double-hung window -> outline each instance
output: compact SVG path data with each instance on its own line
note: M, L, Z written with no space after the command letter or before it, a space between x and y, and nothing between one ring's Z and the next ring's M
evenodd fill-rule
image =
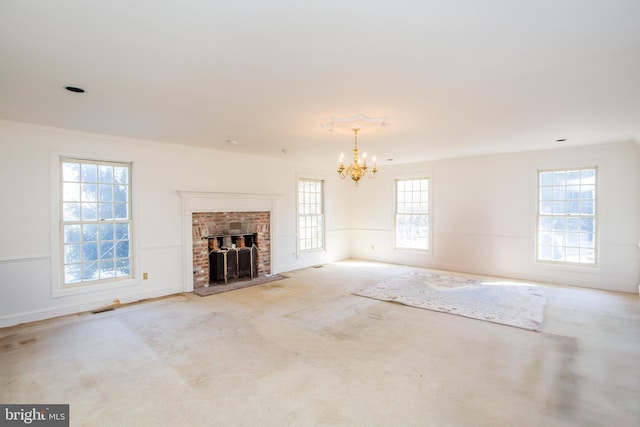
M421 249L429 249L429 181L426 177L421 179L408 179L396 181L396 199L395 222L395 248Z
M597 210L596 187L597 171L595 167L585 168L554 170L544 170L538 172L538 204L537 227L537 260L542 262L596 266L597 238Z
M298 222L299 250L306 251L320 249L324 248L324 215L323 192L323 181L315 179L298 179Z
M61 171L61 212L62 274L63 286L68 287L133 277L131 236L132 232L131 197L131 165L127 163L120 163L62 158L60 163Z

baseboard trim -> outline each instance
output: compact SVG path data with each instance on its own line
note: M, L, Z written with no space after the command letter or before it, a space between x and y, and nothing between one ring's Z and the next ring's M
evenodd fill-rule
M53 308L21 313L0 317L0 328L8 327L38 321L95 310L114 304L114 300L116 299L123 304L180 293L184 291L182 284L174 286L122 296L114 295L114 297L108 299L104 298L76 304L70 304Z

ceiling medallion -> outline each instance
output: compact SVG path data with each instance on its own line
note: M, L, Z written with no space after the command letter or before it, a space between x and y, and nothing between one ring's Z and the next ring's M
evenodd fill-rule
M373 164L370 171L367 165L366 153L364 151L361 159L359 153L357 136L359 131L366 130L373 130L390 127L390 124L386 122L386 118L373 118L362 114L347 118L332 118L330 122L323 124L322 127L331 131L336 130L354 132L353 162L346 167L344 163L344 153L340 154L338 173L341 178L351 177L357 187L361 178L366 176L372 179L377 172L376 158L371 159Z

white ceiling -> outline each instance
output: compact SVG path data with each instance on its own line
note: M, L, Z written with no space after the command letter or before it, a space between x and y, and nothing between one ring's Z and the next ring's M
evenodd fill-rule
M558 147L556 139L567 138L563 146L638 140L640 133L640 0L340 0L213 1L201 0L0 0L0 118L79 130L294 159L336 162L340 151L350 151L353 137L328 131L320 126L334 117L346 117L361 114L389 119L390 128L358 136L362 149L378 156L380 165L392 157L396 163L491 153ZM83 87L87 93L76 94L63 90L68 85Z

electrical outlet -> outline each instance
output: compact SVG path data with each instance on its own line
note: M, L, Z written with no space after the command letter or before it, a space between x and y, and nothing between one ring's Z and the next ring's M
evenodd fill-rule
M372 243L371 248L372 251L375 250L375 245L373 244Z
M145 272L143 274L143 280L148 280L148 274L149 273Z

